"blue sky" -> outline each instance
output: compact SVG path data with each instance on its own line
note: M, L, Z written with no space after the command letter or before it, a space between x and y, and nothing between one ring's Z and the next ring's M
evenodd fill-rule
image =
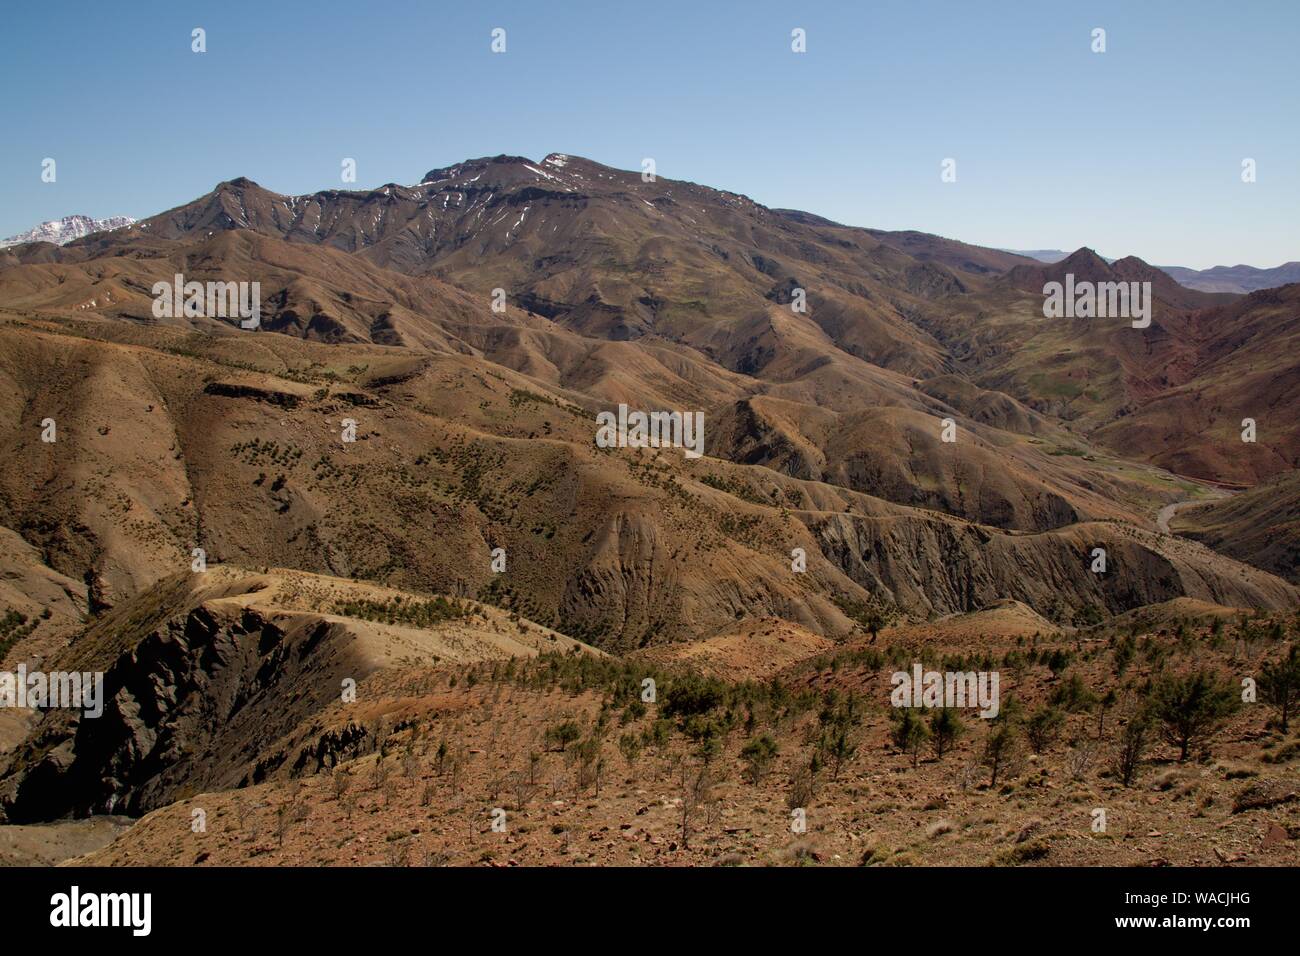
M357 159L359 187L415 182L429 169L482 155L572 153L631 170L653 156L660 175L739 191L767 205L801 208L853 225L928 231L994 247L1072 249L1082 245L1163 265L1276 264L1300 258L1299 4L1293 0L1068 2L865 0L846 2L525 2L97 3L9 4L0 43L0 237L72 213L143 216L181 204L238 175L288 194L340 187L340 160ZM507 29L507 53L494 56L489 49L492 28ZM808 53L791 53L790 30L806 29ZM207 30L208 53L190 52L193 27ZM1094 27L1107 30L1107 53L1089 50ZM1258 182L1241 183L1241 161L1256 159ZM941 183L940 162L957 160L957 182ZM44 157L57 161L57 183L39 179Z

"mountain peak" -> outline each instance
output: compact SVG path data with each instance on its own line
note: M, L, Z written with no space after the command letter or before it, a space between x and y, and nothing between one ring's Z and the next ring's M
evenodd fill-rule
M61 246L93 233L113 230L133 224L136 220L130 217L120 216L97 219L82 215L72 215L45 222L26 232L0 240L0 248L35 242L47 242Z
M1113 273L1120 278L1131 281L1135 280L1150 281L1160 287L1177 286L1173 278L1165 272L1157 267L1151 265L1144 260L1136 256L1131 255L1111 262L1111 268Z
M1215 297L1180 286L1170 274L1132 255L1109 262L1089 247L1084 246L1057 262L1017 266L1006 273L1001 280L1025 291L1039 292L1048 281L1062 282L1071 274L1076 282L1146 281L1151 283L1156 298L1167 305L1184 310L1207 307L1216 303Z
M481 174L495 167L499 169L532 165L534 161L526 157L500 154L495 156L468 159L448 167L432 169L423 176L421 184L455 180L471 174Z
M1068 256L1059 263L1061 267L1066 267L1067 271L1080 269L1092 272L1097 272L1103 275L1109 275L1111 271L1108 262L1093 249L1085 246L1080 248Z
M267 190L255 181L244 176L240 176L233 179L218 183L212 190L212 194L219 194L232 192L239 193L247 191L257 191L269 193L272 191Z

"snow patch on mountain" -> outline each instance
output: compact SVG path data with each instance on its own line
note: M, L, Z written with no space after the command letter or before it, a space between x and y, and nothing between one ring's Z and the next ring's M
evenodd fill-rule
M0 248L33 242L49 242L60 246L93 233L118 229L132 224L137 221L130 217L121 216L96 219L80 215L73 215L57 220L45 222L29 231L0 240Z

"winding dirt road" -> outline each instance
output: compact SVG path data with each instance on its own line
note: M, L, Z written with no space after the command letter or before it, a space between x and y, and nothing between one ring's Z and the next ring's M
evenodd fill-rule
M1206 486L1211 493L1204 497L1183 500L1166 505L1159 512L1156 518L1157 530L1167 534L1174 534L1170 527L1170 522L1179 509L1185 506L1229 497L1236 492L1225 489Z
M1156 522L1158 529L1162 532L1168 534L1172 534L1169 523L1176 512L1183 506L1194 503L1196 499L1190 499L1165 505L1157 515Z

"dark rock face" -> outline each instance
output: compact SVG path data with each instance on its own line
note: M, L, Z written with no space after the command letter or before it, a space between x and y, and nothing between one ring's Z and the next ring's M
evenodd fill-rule
M259 388L254 386L222 382L212 382L204 387L204 392L210 395L233 398L246 398L264 402L286 408L296 407L300 401L299 397L290 393Z
M1199 546L1108 522L1092 522L1045 533L1028 534L940 521L919 521L895 518L883 519L838 514L806 518L821 552L848 576L874 593L887 593L894 602L906 605L921 602L939 614L976 610L1008 594L1028 605L1043 608L1068 623L1077 610L1093 605L1110 613L1187 596L1231 606L1288 599L1289 587L1275 577L1249 582L1198 565ZM1106 575L1086 572L1088 557L1095 546L1105 548L1111 565Z
M170 619L118 658L104 673L104 713L96 719L84 718L79 711L49 711L30 740L13 754L1 780L0 806L9 822L34 822L106 812L140 815L199 791L243 785L265 777L285 763L287 751L279 749L282 740L308 715L335 700L343 677L361 677L347 650L354 638L344 627L309 614L283 614L270 621L257 612L202 604ZM356 746L356 732L334 741L321 740L319 767L330 754Z

